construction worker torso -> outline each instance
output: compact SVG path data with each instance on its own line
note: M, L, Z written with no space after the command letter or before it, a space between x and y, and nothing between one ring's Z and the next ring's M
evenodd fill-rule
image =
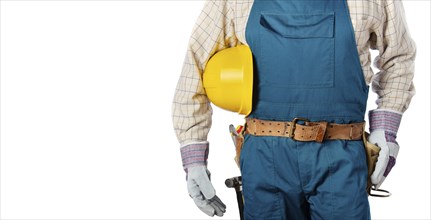
M368 195L372 186L382 192L379 188L395 164L399 148L395 140L403 112L407 109L414 94L413 76L416 45L409 34L401 0L255 0L207 0L193 30L173 102L172 114L175 131L179 141L183 167L187 174L187 185L189 194L200 210L210 216L223 216L226 207L217 196L210 180L207 162L209 148L208 135L212 120L212 105L247 116L245 126L236 130L233 125L229 128L236 147L236 161L241 168L243 196L239 195L239 200L244 200L244 219L292 219L296 220L331 219L370 219ZM364 121L369 88L369 83L377 95L377 108L368 112L369 120L366 126ZM379 50L374 63L380 72L372 72L370 50ZM374 152L367 149L367 158L364 147L375 146ZM367 136L364 130L367 126L371 133Z

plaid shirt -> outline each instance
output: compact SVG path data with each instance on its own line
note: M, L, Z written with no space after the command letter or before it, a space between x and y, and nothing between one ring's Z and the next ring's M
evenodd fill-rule
M414 60L416 52L416 47L409 34L405 18L404 9L401 0L347 0L351 18L355 33L355 38L365 80L378 95L377 104L379 109L385 109L402 113L406 110L415 91L412 81L414 70ZM212 0L206 2L194 28L189 42L188 49L179 81L176 90L173 103L173 124L181 146L193 144L206 144L207 135L211 125L212 108L203 88L201 77L206 64L210 57L218 51L241 44L248 45L245 38L245 29L253 0ZM374 73L371 68L371 62L370 49L378 50L379 54L374 61L375 66L379 69L379 73Z

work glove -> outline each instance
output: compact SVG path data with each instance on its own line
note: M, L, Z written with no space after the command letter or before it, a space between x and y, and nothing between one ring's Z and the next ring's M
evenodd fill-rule
M396 141L396 135L401 121L402 113L393 111L385 110L374 110L369 112L370 133L369 138L369 142L376 145L381 148L377 161L375 169L370 178L373 186L377 189L379 188L392 169L396 163L396 159L398 154L399 149L399 145Z
M198 208L206 214L210 216L216 215L221 217L225 212L226 207L224 203L220 200L218 196L216 195L215 190L210 181L210 173L205 166L196 166L188 168L188 174L187 183L188 191L190 196L194 201Z
M215 190L210 180L210 173L206 166L207 162L208 152L208 144L206 141L205 143L195 144L188 145L181 148L181 154L184 168L187 174L187 184L188 192L190 196L193 200L197 207L203 212L209 216L213 216L216 215L221 217L225 213L226 207L216 194Z

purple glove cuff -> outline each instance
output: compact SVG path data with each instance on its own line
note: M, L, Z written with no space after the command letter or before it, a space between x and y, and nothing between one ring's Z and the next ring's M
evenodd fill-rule
M392 132L385 131L385 138L387 142L389 142L394 143L398 145L397 140L396 142L396 137L397 137L395 133L390 133Z
M187 168L194 166L203 165L207 165L207 161L209 150L209 144L207 143L201 143L197 144L192 144L185 146L180 149L181 153L183 167L186 172L187 172Z
M389 159L389 161L386 168L383 176L386 177L387 177L387 176L393 167L395 166L396 162L396 161L395 157L390 156Z
M381 129L395 137L401 122L402 114L397 113L388 111L375 110L369 112L370 133L374 130Z

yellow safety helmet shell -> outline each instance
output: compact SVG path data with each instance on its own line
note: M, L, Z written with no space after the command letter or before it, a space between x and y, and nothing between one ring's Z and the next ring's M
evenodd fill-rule
M220 108L246 115L250 114L252 107L253 79L253 67L252 54L250 48L244 45L234 47L225 49L218 52L209 60L203 74L203 85L207 95L211 102Z

